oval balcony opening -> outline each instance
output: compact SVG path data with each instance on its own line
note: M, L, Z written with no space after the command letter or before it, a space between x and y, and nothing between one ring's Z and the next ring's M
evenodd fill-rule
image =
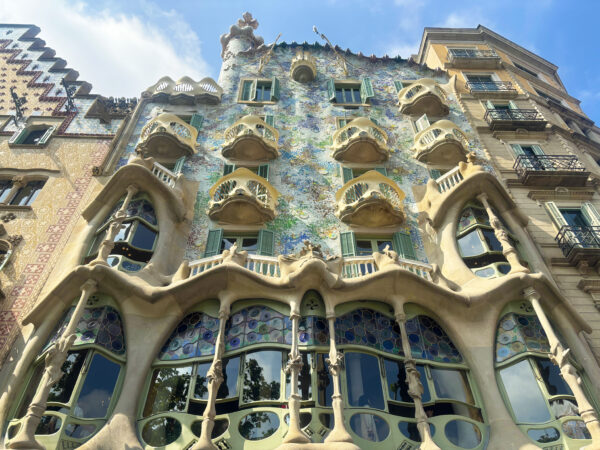
M388 135L367 117L360 117L353 120L335 132L333 136L332 157L338 161L356 163L375 163L387 161L390 151L387 145Z
M469 146L467 137L454 123L448 120L440 120L416 134L414 140L414 145L413 149L415 159L424 163L446 165L455 165L460 161L466 161Z
M316 68L316 59L307 51L303 50L299 50L292 60L290 70L290 75L292 79L301 83L306 83L315 79L317 71Z
M232 160L257 161L271 160L278 157L278 151L277 151L279 135L278 131L272 126L266 123L261 117L253 115L248 115L241 118L225 131L225 143L222 152L223 156Z
M192 126L173 114L163 113L153 119L143 128L137 149L142 155L146 157L150 156L162 160L173 160L185 156L193 155L195 152L195 143L197 139L197 130Z
M233 172L221 178L209 191L211 198L209 205L208 214L211 219L222 223L239 224L262 224L273 219L275 215L275 206L279 194L267 180L245 168L239 168Z
M396 225L402 223L405 217L402 204L405 194L393 181L375 170L371 170L362 175L347 182L336 194L337 207L336 214L343 222L359 226L372 227L382 227Z
M446 116L449 112L446 94L435 80L428 78L423 78L414 82L400 90L398 96L400 111L403 114L418 115L426 114L432 116Z

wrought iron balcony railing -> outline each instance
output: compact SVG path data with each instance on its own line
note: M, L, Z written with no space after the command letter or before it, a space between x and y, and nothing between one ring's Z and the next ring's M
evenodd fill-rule
M443 116L448 114L449 110L447 103L447 97L444 91L435 80L428 78L424 78L416 81L405 87L398 92L398 100L401 114L412 114L417 115L428 114L434 116Z
M522 128L534 131L539 131L543 130L547 122L541 114L536 109L487 109L484 118L489 125L492 131L498 131L513 130L518 128Z
M467 82L466 87L471 93L480 92L497 92L512 93L516 93L516 90L513 86L511 82L503 81L492 81L488 82Z
M582 173L586 171L586 169L576 156L570 155L520 155L517 158L513 167L517 172L520 177L525 176L526 172L537 171L564 171Z
M498 54L494 50L478 49L449 49L449 60L454 61L458 59L499 59Z
M585 227L577 226L562 226L559 232L555 239L562 251L564 256L569 259L573 258L573 253L578 250L591 251L599 256L600 256L600 226L589 226Z

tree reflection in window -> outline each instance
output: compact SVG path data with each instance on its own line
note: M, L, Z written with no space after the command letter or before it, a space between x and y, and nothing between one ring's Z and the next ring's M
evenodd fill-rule
M238 428L241 435L248 440L258 440L267 438L276 432L279 427L279 419L277 415L271 412L257 412L246 415L240 422Z
M190 365L185 367L167 367L154 370L144 410L144 418L160 412L169 411L184 411L185 409L192 370Z
M242 398L245 403L256 401L267 400L279 400L281 393L281 377L282 355L282 351L260 351L246 354L243 378L243 384Z

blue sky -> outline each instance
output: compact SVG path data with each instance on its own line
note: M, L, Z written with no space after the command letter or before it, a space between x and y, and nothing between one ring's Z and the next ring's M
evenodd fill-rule
M545 58L559 67L559 73L570 94L580 99L584 110L592 119L600 122L600 58L599 39L595 33L600 15L600 0L504 0L500 1L464 0L449 1L427 0L303 0L299 1L183 0L178 1L120 0L22 0L1 2L0 19L10 23L34 23L42 29L39 36L75 69L80 72L80 78L93 83L95 93L117 96L136 96L165 74L177 79L185 74L197 79L207 76L217 77L221 62L219 36L228 31L244 11L250 11L260 23L257 33L271 43L280 32L284 41L313 42L318 38L311 29L314 24L336 44L358 53L408 57L417 50L424 26L473 27L482 24Z

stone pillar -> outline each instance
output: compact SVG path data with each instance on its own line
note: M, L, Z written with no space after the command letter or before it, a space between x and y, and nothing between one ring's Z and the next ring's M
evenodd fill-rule
M545 332L549 342L551 351L549 355L552 362L559 367L561 375L570 388L574 395L579 408L579 412L592 438L592 445L586 446L586 450L600 449L600 422L596 413L593 407L587 398L582 387L582 380L574 368L569 361L570 348L564 348L558 339L540 303L540 295L535 289L530 287L524 290L524 294L532 306Z
M206 407L204 411L201 427L201 435L198 440L190 450L204 450L211 449L218 450L216 446L212 443L211 437L214 426L216 413L215 404L218 390L224 379L223 374L223 370L222 359L225 347L225 329L226 323L229 317L229 304L221 306L219 313L219 330L215 346L215 352L212 364L207 374L208 386L208 399Z
M422 450L441 450L434 442L432 438L428 421L422 402L422 396L424 389L420 379L420 373L416 367L416 361L412 357L410 345L405 327L406 321L406 315L402 312L397 312L394 317L399 326L401 334L403 351L405 356L404 362L406 374L406 381L409 388L408 392L413 400L415 407L415 417L420 435L422 444L419 448Z
M334 426L329 435L324 442L328 443L341 442L353 442L352 438L345 428L343 417L343 401L340 386L340 374L343 369L343 356L337 352L335 340L335 328L334 330L335 314L327 312L327 318L329 325L330 351L329 356L326 360L330 372L332 376L333 385L332 404L334 419Z
M107 235L99 247L97 257L88 264L95 265L99 264L108 266L107 259L111 251L114 247L114 240L121 228L124 221L127 217L127 209L133 197L138 191L138 187L134 184L127 186L127 192L126 197L122 205L114 215L109 226Z
M8 442L7 448L34 449L44 449L35 439L35 432L46 409L47 401L51 387L63 377L62 366L72 345L76 338L75 332L90 296L96 291L97 282L90 279L81 286L81 296L71 317L63 333L47 352L45 359L45 369L35 394L28 408L26 415L16 436Z
M500 220L493 211L488 201L487 194L483 193L477 196L478 200L482 203L485 208L489 218L490 223L494 230L495 235L502 247L502 252L511 266L511 270L510 273L520 272L529 273L529 270L520 263L516 249L511 244L507 233Z
M298 348L298 332L300 316L297 311L293 311L290 316L292 324L292 343L291 350L288 356L288 361L285 369L290 375L291 388L288 403L290 423L288 432L282 443L310 443L310 438L300 429L300 404L301 398L298 392L298 377L303 364Z

